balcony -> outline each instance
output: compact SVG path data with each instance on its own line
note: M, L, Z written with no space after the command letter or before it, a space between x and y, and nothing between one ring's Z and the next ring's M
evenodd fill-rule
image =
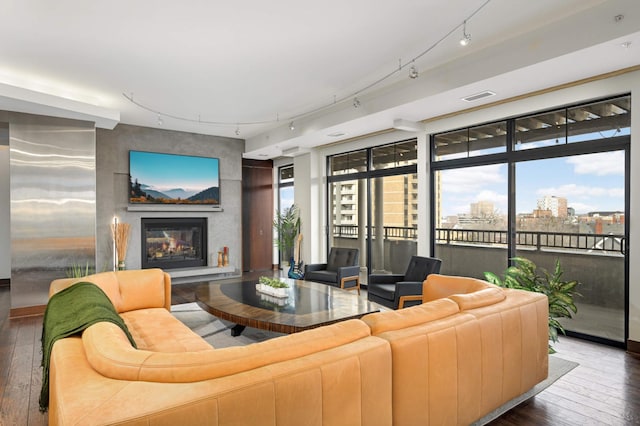
M621 342L624 338L625 296L624 273L624 235L524 231L515 233L517 255L531 260L540 267L553 271L556 259L560 258L565 279L580 281L579 291L582 296L577 298L578 314L573 320L563 321L568 330L574 331ZM458 275L484 278L483 273L489 271L501 274L508 266L507 242L508 236L507 231L471 229L439 229L435 230L435 255L443 260L441 273L448 275ZM384 227L383 254L371 256L374 268L403 273L408 257L417 252L417 229L412 227ZM343 225L333 227L334 246L359 247L357 225Z

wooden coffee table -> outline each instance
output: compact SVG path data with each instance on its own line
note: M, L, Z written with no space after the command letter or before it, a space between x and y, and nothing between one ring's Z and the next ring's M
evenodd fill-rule
M280 299L260 293L256 289L257 280L223 284L213 282L199 286L196 290L196 301L200 307L218 318L238 324L232 329L232 336L239 336L246 326L282 333L293 333L337 322L360 317L366 314L380 311L377 306L354 293L328 285L307 281L287 279L281 279L289 284L288 297Z

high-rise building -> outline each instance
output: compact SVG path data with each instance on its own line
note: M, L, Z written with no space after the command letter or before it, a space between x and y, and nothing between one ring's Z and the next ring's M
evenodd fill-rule
M492 216L494 213L494 203L490 201L479 201L476 203L471 203L470 208L470 215L477 218L488 217Z
M551 196L547 195L542 198L537 200L537 210L550 210L553 217L564 218L568 217L567 199L563 197Z

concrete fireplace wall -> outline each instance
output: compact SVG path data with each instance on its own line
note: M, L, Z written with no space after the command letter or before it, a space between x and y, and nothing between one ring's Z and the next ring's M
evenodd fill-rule
M96 129L96 174L97 178L96 215L96 267L98 271L111 270L113 266L113 253L110 226L115 215L120 222L125 222L131 224L131 231L126 259L126 269L136 269L141 267L141 233L140 218L145 217L208 217L208 239L209 265L215 266L217 261L217 252L225 246L229 247L229 263L239 274L242 268L241 255L242 236L241 232L242 154L244 150L244 140L165 130L120 124L113 130ZM163 211L159 208L145 211L133 211L129 209L128 196L128 150L136 150L220 158L220 195L222 211L197 211L193 208L182 206L176 211Z

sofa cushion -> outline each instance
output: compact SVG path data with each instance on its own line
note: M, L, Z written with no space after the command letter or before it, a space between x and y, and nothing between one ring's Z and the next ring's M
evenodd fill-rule
M151 269L102 272L79 278L58 279L51 282L49 290L49 297L61 290L81 281L91 282L101 288L107 295L112 302L118 313L138 309L162 307L170 311L171 303L171 280L169 275L160 269Z
M371 330L371 334L375 336L387 331L402 329L430 322L456 314L460 311L458 306L454 301L447 299L441 299L400 310L388 311L381 312L365 315L361 320L369 326Z
M156 352L181 352L210 350L214 348L184 324L176 319L170 312L163 308L150 308L125 312L120 315L124 320L130 332L136 341L138 349Z
M456 276L450 276L438 274L430 274L423 284L423 302L425 302L448 297L454 294L463 294L475 292L487 288L500 288L490 283L476 278Z
M338 347L370 336L370 328L360 320L349 320L318 328L273 339L251 345L199 351L179 352L157 352L133 349L123 333L118 327L108 323L98 323L85 330L82 339L88 362L97 371L104 376L121 380L180 383L192 382L222 377L250 370L279 362L293 360L311 354Z
M115 272L119 284L119 288L121 296L121 312L139 309L152 308L167 308L167 299L165 291L165 286L169 286L170 293L170 276L160 269L153 269L122 271ZM170 299L168 305L170 310Z
M501 288L497 287L495 288L487 288L467 294L455 294L448 297L455 302L459 305L461 311L464 311L494 304L501 302L506 298L505 291Z

